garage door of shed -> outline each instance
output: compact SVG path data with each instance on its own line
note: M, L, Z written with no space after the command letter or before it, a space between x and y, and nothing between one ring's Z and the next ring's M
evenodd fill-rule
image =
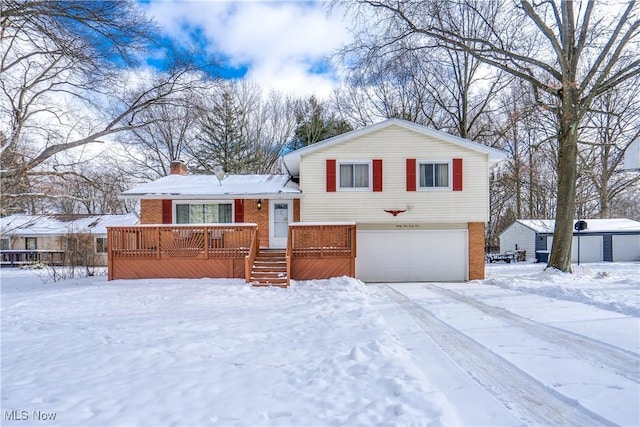
M357 245L356 274L358 278L366 282L386 282L463 281L467 279L468 259L468 230L357 230Z

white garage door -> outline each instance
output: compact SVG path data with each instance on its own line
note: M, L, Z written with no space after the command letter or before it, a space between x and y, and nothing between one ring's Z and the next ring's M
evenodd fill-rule
M356 277L366 282L397 282L420 281L464 281L467 277L468 255L468 235L467 230L357 230L357 239Z
M603 261L603 241L602 236L598 236L580 235L580 263L600 262ZM578 237L574 235L572 242L572 262L576 263L578 260ZM548 237L548 248L551 249L553 237Z
M640 260L640 235L613 235L612 243L613 245L613 261L635 261Z

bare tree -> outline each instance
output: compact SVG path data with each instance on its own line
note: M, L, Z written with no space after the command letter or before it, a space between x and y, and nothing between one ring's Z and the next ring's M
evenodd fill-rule
M201 78L186 66L177 67L166 73L138 72L126 69L125 65L134 65L141 48L150 42L156 28L141 14L137 5L129 0L102 2L71 1L67 2L40 2L3 0L0 16L0 139L3 214L25 209L21 201L31 194L42 195L34 181L49 172L55 176L66 172L60 165L54 169L60 155L95 142L102 142L112 134L145 126L149 123L141 113L151 106L173 102L173 96L193 85ZM68 161L66 173L74 173Z
M521 0L516 2L498 1L489 2L468 0L457 2L444 2L433 0L402 2L391 0L357 0L355 10L367 15L366 26L347 51L361 45L371 46L374 51L403 44L415 49L429 49L438 46L467 53L486 64L508 73L530 85L540 106L553 112L557 126L557 194L556 223L552 252L547 266L571 272L571 247L575 209L578 149L578 131L595 98L628 80L637 78L640 71L640 60L638 54L640 19L636 2L631 1L617 7L593 1L575 2L570 0L535 2ZM469 17L480 20L487 30L481 34L470 36L461 30Z
M142 112L139 116L143 118L144 126L120 134L118 138L127 154L127 159L135 176L147 180L152 180L170 173L169 166L172 161L179 160L188 160L189 156L188 152L196 137L198 120L200 112L194 100L196 96L188 90L184 96L176 97L174 102L154 105Z
M256 146L256 153L257 159L255 173L280 173L279 162L295 129L295 100L290 96L286 96L278 92L271 92L253 108L249 124L249 136Z
M582 182L579 181L578 188L588 189L588 194L594 196L580 200L584 206L578 206L583 212L583 217L587 217L586 213L589 205L593 206L594 214L602 218L610 218L611 204L617 197L623 197L627 190L640 182L640 174L624 172L621 168L626 150L635 139L640 137L640 130L637 125L640 121L640 87L627 84L603 94L594 101L593 109L588 115L581 130L579 143L581 148L579 152L579 172Z

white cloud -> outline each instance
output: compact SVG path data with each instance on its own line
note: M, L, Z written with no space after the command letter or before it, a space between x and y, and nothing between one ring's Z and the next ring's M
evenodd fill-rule
M209 52L227 58L229 67L248 67L247 77L254 79L266 91L274 88L284 92L305 95L315 94L322 97L328 95L336 85L336 78L332 71L318 72L319 65L349 38L349 33L339 16L329 16L326 9L318 2L237 1L233 2L207 1L179 1L171 2L153 1L147 5L147 13L163 25L171 36L179 40L188 40L190 31L199 28L208 41Z

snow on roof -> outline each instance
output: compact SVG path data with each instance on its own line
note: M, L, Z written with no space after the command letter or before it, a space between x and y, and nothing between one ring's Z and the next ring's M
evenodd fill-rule
M587 224L587 229L580 231L583 233L620 232L640 232L640 222L624 218L617 218L615 219L583 219ZM521 224L529 228L538 233L546 233L551 234L554 232L555 220L516 220ZM574 223L578 220L575 218Z
M459 137L405 120L392 118L324 140L291 152L283 156L283 162L287 170L294 176L298 176L301 156L347 140L362 136L381 129L394 125L407 129L460 146L476 151L484 153L488 155L490 163L497 163L506 159L507 155L504 151L487 146Z
M17 214L0 218L0 228L2 236L24 236L47 235L62 235L70 233L88 233L98 235L107 233L106 228L112 226L128 226L138 224L138 218L134 213L120 215L29 215Z
M291 181L289 175L229 175L220 183L215 175L182 175L174 174L132 188L123 192L120 198L150 198L154 196L172 196L172 198L229 198L240 195L266 196L285 193L289 195L300 194L298 184Z

